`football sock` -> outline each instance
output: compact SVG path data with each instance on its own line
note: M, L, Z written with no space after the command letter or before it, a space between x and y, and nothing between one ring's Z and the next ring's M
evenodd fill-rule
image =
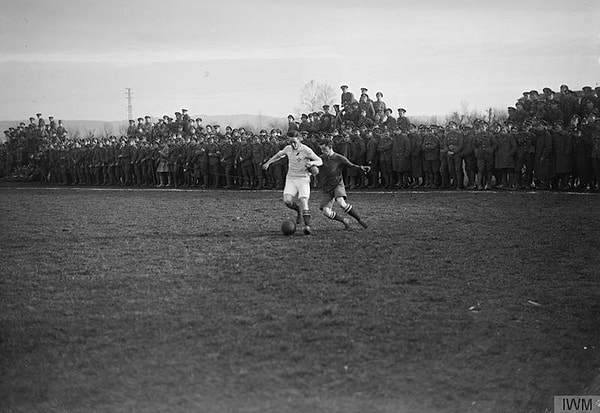
M309 210L308 209L302 211L302 218L303 216L305 226L310 226L310 221L311 215Z
M338 215L335 211L331 211L331 213L329 214L325 214L325 215L327 218L341 222L343 222L343 218Z
M348 204L344 209L345 212L352 217L358 221L362 220L361 219L357 212L354 210L352 205Z
M344 222L344 218L343 218L334 212L336 211L331 211L331 213L329 214L325 214L326 217L330 219L332 219L336 221Z

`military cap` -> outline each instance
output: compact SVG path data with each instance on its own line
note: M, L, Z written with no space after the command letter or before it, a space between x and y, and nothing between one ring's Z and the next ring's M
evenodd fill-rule
M523 96L528 96L530 93L530 91L526 91L522 92Z
M202 118L198 117L197 119L196 117L196 122L202 122L203 121Z
M362 87L360 88L361 92L368 92L368 89L364 87Z
M398 108L398 112L404 112L405 114L406 110L407 109L402 108Z
M532 90L531 89L530 94L537 95L538 95L538 91L536 90Z
M147 115L146 114L145 119L151 119L151 116Z
M178 112L178 111L173 114L177 115L181 115L181 112Z
M342 87L339 88L343 89L347 89L348 87L348 85L344 85L346 84L340 86Z
M383 97L383 93L381 92L377 92L376 94L376 98L378 96Z
M544 87L543 89L543 93L555 93L552 91L553 90L547 87Z
M47 117L50 119L54 119L54 117L52 116Z
M295 120L294 116L290 114L290 115L287 116L287 119Z
M582 89L584 91L592 91L592 87L588 86L584 86Z
M42 116L42 114L41 113L37 113L36 116Z
M508 107L507 110L510 111L516 111L516 108L514 107Z
M183 113L188 112L188 109L181 109L181 110Z
M260 134L267 134L267 130L263 129L260 131Z
M131 119L129 119L129 123L135 123L135 120Z
M330 106L326 104L321 107L324 109L329 109L330 107Z
M303 113L302 115L301 113L301 118L304 119L308 118L308 115Z
M35 117L30 117L29 120L35 120Z
M22 126L20 127L25 126L25 123L24 122L20 122L19 126Z
M390 108L386 108L385 111L385 113L391 113L394 111Z
M141 117L138 117L137 119L138 121L142 121L145 119Z
M169 116L167 115L163 115L162 119L166 119L165 120L169 118Z
M215 124L214 126L213 124L213 128L220 128L220 125L219 124Z

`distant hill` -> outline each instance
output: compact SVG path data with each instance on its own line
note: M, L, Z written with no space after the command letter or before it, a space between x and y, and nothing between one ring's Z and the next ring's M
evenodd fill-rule
M247 115L242 114L240 115L193 115L194 119L199 117L203 119L203 125L220 125L222 130L228 125L234 128L238 128L243 127L258 132L260 129L287 128L287 119L270 116ZM96 135L120 135L125 134L128 124L128 120L114 121L82 120L63 120L63 124L72 136L78 135L82 137L90 133ZM0 131L6 130L10 127L17 127L22 120L15 121L0 121ZM3 133L0 138L0 142L4 140ZM152 118L155 123L157 118Z

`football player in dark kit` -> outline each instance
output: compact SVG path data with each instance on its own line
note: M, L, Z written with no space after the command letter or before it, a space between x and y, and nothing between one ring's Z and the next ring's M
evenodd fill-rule
M332 148L332 140L324 138L319 141L319 146L322 153L321 158L323 161L323 165L319 167L323 191L322 199L320 205L320 209L327 218L341 222L344 226L346 230L350 229L350 220L339 216L333 209L334 203L337 203L345 212L356 220L363 228L367 228L367 224L363 221L354 207L346 202L347 196L343 179L343 171L345 167L359 169L365 173L370 172L370 166L365 166L355 165L342 155L335 152Z

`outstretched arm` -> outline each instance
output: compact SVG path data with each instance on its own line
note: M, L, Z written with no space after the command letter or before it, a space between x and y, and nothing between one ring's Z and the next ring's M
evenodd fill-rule
M262 165L262 168L266 170L267 170L270 165L275 162L281 159L286 156L286 153L282 150L281 150L275 154L266 162Z

